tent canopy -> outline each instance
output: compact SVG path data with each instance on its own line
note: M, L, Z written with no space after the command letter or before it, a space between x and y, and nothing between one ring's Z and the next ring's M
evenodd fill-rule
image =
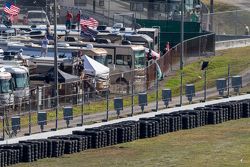
M102 64L87 56L88 55L83 55L85 56L82 56L82 60L84 60L84 68L85 74L86 74L97 77L104 78L106 79L109 75L110 69Z
M69 74L64 72L59 69L58 70L58 82L61 83L67 83L77 81L81 80L80 79L78 76ZM50 81L54 81L54 68L55 67L51 68L48 72L46 76L46 80Z

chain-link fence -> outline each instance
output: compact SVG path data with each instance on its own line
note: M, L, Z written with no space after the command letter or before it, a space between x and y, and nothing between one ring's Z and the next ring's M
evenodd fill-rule
M59 89L59 94L58 99L59 103L57 108L56 101L56 97L51 97L51 92L53 92L53 86L38 87L35 89L31 90L29 101L15 104L11 106L6 105L1 107L1 122L0 126L3 137L7 138L17 136L36 133L43 131L49 131L56 128L58 129L77 126L116 118L117 116L122 117L141 113L154 111L165 108L166 104L165 102L168 101L169 106L199 102L209 99L215 99L220 97L229 96L240 94L242 87L244 92L248 91L250 76L249 72L250 64L248 63L235 66L226 64L223 66L215 69L209 67L205 70L198 69L194 72L184 70L182 74L178 72L174 75L166 78L161 82L159 78L137 83L133 79L125 88L130 91L125 93L120 86L116 88L121 90L113 94L107 90L100 92L88 90L84 87L85 81L81 81L65 84L60 84ZM172 92L172 98L166 99L162 96L162 91L168 82L174 82L175 85L167 84ZM123 98L123 103L124 107L118 111L114 111L114 99L119 98ZM153 64L146 69L154 71L153 78L159 77L156 64ZM38 118L39 113L45 113L47 118L46 122L42 122ZM147 102L140 102L139 97L142 93L146 93L147 97ZM72 115L68 116L63 111L68 107L72 108ZM180 83L181 74L183 80L182 89L183 94L180 96L181 82ZM14 118L20 118L21 127L17 124Z
M205 19L210 19L212 25L210 25L211 31L212 31L219 35L249 35L249 27L247 31L247 25L248 27L250 26L250 22L248 18L250 17L250 11L246 10L234 10L236 11L219 12L212 14L204 14L203 17Z
M59 84L58 97L55 97L55 90L53 85L42 86L31 88L28 100L23 100L13 105L7 105L1 106L1 122L0 127L3 137L21 136L25 134L37 133L43 131L49 131L56 128L58 129L92 123L110 119L116 118L118 113L120 117L163 109L166 105L166 99L162 102L162 89L166 88L170 88L173 96L172 101L169 105L172 106L189 103L192 101L197 102L225 95L235 95L240 88L248 86L249 76L249 64L231 65L225 64L217 69L209 68L205 71L201 71L199 65L193 71L185 70L181 73L179 70L180 50L180 45L177 45L158 60L152 60L148 62L148 67L122 73L116 74L110 76L110 85L108 88L93 79L79 81ZM208 42L201 42L205 36L207 41L215 35L210 34L209 35L198 37L184 42L184 61L187 66L191 62L199 60L199 58L214 55L213 48ZM124 100L124 105L123 110L118 110L118 112L114 110L114 99L119 97ZM194 84L196 93L190 91L186 93L186 85ZM72 115L68 116L64 113L65 107L72 107ZM233 84L237 74L242 77L242 82L237 82L239 86ZM147 102L141 102L138 96L147 93ZM216 88L217 84L219 78L224 78L222 81L225 86ZM39 113L45 113L47 118L45 122L40 120ZM181 81L181 75L183 81L182 85L183 93L180 97ZM15 118L19 118L21 125L19 130L19 124L14 124L16 122ZM236 93L233 93L235 89Z
M85 0L83 3L79 1L75 2L74 6L62 6L63 12L68 10L74 13L80 10L84 11L82 13L84 17L89 16L93 17L100 21L100 23L111 26L118 22L131 27L136 19L164 20L181 20L181 1L171 2L162 1L160 2L137 2L129 0L123 1L116 1L112 0L102 1L103 0L95 1L91 1ZM192 13L196 10L197 17L197 21L201 21L201 17L203 10L204 6L192 1L188 1L185 5L185 21L192 21Z
M124 1L108 0L85 0L83 1L65 1L59 2L58 9L58 24L63 24L65 23L67 11L70 11L73 15L73 21L76 22L76 16L79 10L83 11L82 12L82 18L92 17L99 21L100 24L104 24L112 27L116 23L124 23L124 25L130 27L134 24L136 19L164 20L181 20L181 1L168 2L164 1L156 2L137 2L129 0ZM42 7L36 7L36 3L34 6L22 6L22 4L17 4L20 8L20 14L13 19L13 24L23 24L28 25L38 24L36 25L47 24L49 21L52 25L54 16L53 9L53 4L46 0L46 5ZM188 21L196 21L200 22L202 17L203 12L206 12L204 5L200 5L198 2L188 1L185 5L185 20ZM194 20L193 16L197 16L197 19ZM3 11L0 12L4 13Z

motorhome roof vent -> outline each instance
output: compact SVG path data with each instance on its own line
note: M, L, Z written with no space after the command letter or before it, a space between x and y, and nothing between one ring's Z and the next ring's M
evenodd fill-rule
M97 38L96 41L98 43L105 43L106 44L111 43L110 39L101 38Z
M131 45L131 42L128 40L123 40L122 43L122 45Z
M99 25L97 28L98 31L102 31L106 30L107 26L105 25Z
M93 44L87 44L86 47L88 49L93 49L94 48Z
M67 43L58 43L58 47L68 47L71 46Z
M119 31L125 31L126 30L125 27L123 27L119 29L121 30Z

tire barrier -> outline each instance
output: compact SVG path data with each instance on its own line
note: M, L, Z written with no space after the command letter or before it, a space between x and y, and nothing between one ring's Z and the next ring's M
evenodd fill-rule
M60 157L66 154L71 154L83 151L89 149L95 149L133 141L135 140L154 137L171 132L189 129L207 125L213 125L242 118L250 118L250 98L249 100L233 101L227 102L195 108L192 110L185 110L155 115L155 117L144 118L140 118L139 121L128 121L86 129L83 131L73 131L71 135L58 136L54 136L47 139L20 141L19 143L13 144L0 145L0 167L10 166L22 162L33 162L40 159L56 157Z

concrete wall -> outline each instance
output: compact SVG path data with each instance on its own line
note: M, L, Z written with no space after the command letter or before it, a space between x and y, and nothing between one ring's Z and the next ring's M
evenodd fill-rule
M216 35L216 41L219 41L217 42L222 41L233 40L246 39L250 39L250 36L246 35Z
M250 38L246 39L232 40L224 41L216 42L216 50L223 50L233 48L237 48L250 46Z

